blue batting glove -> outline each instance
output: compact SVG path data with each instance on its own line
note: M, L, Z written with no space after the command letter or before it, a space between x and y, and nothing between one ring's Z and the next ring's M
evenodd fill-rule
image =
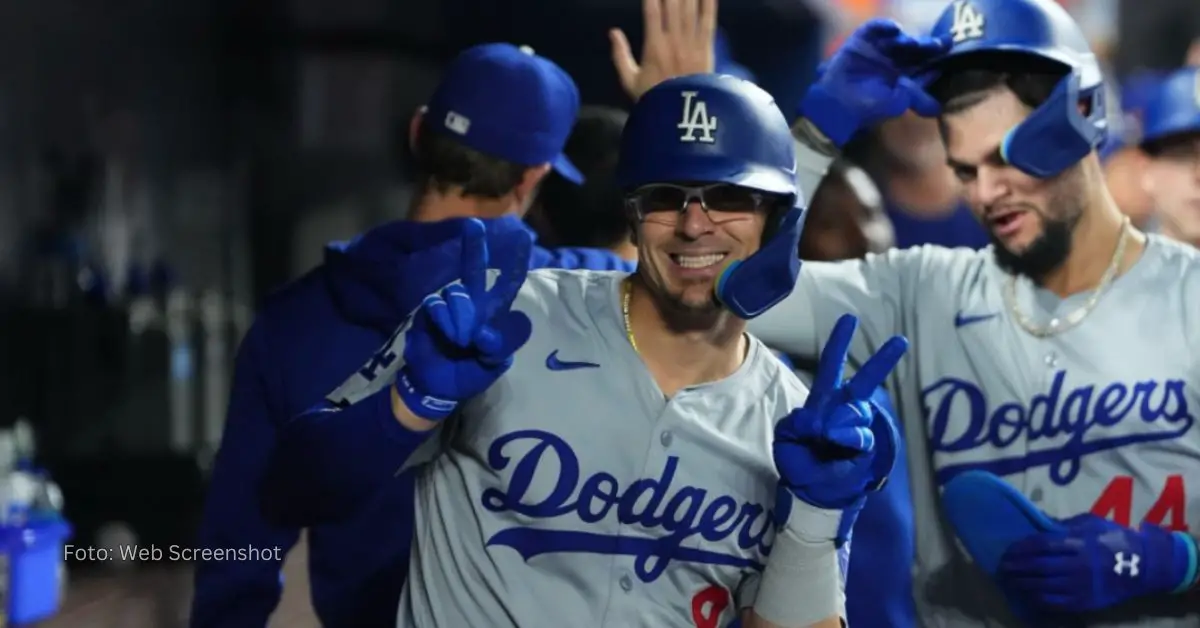
M1085 514L1062 521L1065 530L1038 533L1013 544L1002 556L997 575L1002 588L1028 604L1042 610L1059 613L1079 613L1110 608L1132 598L1177 592L1186 589L1195 580L1196 542L1182 532L1171 532L1154 525L1143 524L1139 530L1130 529L1094 515Z
M512 246L502 246L506 258L500 261L501 271L491 290L487 289L489 254L484 225L473 218L464 225L461 252L461 281L425 298L413 317L404 338L403 365L397 373L395 387L406 406L417 416L433 421L444 419L462 402L485 391L511 367L514 355L528 340L533 329L526 314L510 309L528 273L533 238L521 229L505 236L514 240Z
M800 114L811 122L840 149L859 130L900 115L910 109L923 116L936 116L940 111L940 105L911 77L923 66L947 49L946 42L935 38L911 36L903 32L895 21L873 18L860 26L823 66L815 83L808 91L801 103Z
M869 493L882 487L895 464L899 434L894 417L871 399L907 350L909 341L900 336L893 337L878 350L847 383L842 380L847 353L857 325L856 316L844 315L838 321L821 353L815 377L805 404L787 415L776 425L773 457L781 478L777 494L775 514L778 526L797 525L808 530L825 527L822 523L791 522L795 498L813 508L804 509L805 516L833 524L828 535L839 548L849 539L851 529ZM841 513L837 518L821 515L820 511Z

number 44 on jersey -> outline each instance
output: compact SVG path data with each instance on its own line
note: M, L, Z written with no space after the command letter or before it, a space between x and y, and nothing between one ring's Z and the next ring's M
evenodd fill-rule
M1147 513L1143 522L1159 526L1172 531L1189 532L1186 520L1186 494L1183 475L1175 474L1167 477L1164 487L1156 500ZM1131 527L1134 482L1132 476L1122 475L1114 478L1103 491L1091 509L1092 514L1109 519L1122 526Z

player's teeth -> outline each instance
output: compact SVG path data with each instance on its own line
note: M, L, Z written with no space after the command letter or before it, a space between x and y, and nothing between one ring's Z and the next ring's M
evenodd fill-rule
M685 268L704 268L720 262L724 258L724 254L711 254L699 256L688 256L678 255L674 256L676 263Z

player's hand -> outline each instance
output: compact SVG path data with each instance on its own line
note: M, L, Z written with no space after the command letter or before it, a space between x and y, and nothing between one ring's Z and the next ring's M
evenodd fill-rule
M504 259L496 261L501 270L492 288L487 290L489 251L483 223L472 219L464 224L461 254L461 282L449 285L440 292L427 296L413 316L411 327L405 334L404 365L398 371L395 386L398 395L412 413L421 418L436 422L450 414L458 404L486 390L511 366L514 353L528 341L532 331L530 319L524 313L510 309L526 277L533 241L527 232L519 230L508 236L517 240L512 247L505 247Z
M899 434L894 418L872 398L908 348L908 341L899 335L888 340L847 383L843 379L846 358L857 324L856 316L846 314L838 320L820 356L817 370L806 404L782 419L776 426L773 448L774 460L781 477L776 507L777 520L782 523L788 521L793 497L816 509L842 512L829 536L839 545L845 541L868 493L881 488L895 464Z
M938 39L925 37L913 37L903 32L898 24L890 20L871 19L854 31L823 68L818 79L802 100L800 113L840 148L859 130L900 115L910 109L923 116L933 116L939 114L940 106L911 76L925 64L946 49L946 43Z
M1006 592L1038 610L1053 613L1079 613L1109 608L1132 598L1173 592L1187 587L1196 576L1188 573L1189 552L1194 551L1196 542L1182 532L1171 532L1152 524L1144 524L1136 531L1091 514L1085 514L1062 521L1064 530L1036 534L1015 543L1003 553L997 573L998 582Z
M679 76L713 72L715 65L715 40L717 9L717 0L643 0L643 18L644 36L640 63L635 59L628 39L622 30L613 28L609 32L612 60L622 86L632 100L637 101L647 91L662 81Z

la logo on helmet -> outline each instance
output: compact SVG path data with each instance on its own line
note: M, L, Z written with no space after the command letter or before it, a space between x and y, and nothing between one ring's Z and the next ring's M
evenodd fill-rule
M681 121L677 124L677 128L685 132L679 138L681 142L716 143L713 134L717 129L718 120L716 116L708 116L706 101L695 99L699 92L693 91L682 91L683 103L683 109Z
M950 29L953 43L961 43L968 40L980 38L984 36L985 19L983 14L965 0L960 0L953 5L953 23Z

